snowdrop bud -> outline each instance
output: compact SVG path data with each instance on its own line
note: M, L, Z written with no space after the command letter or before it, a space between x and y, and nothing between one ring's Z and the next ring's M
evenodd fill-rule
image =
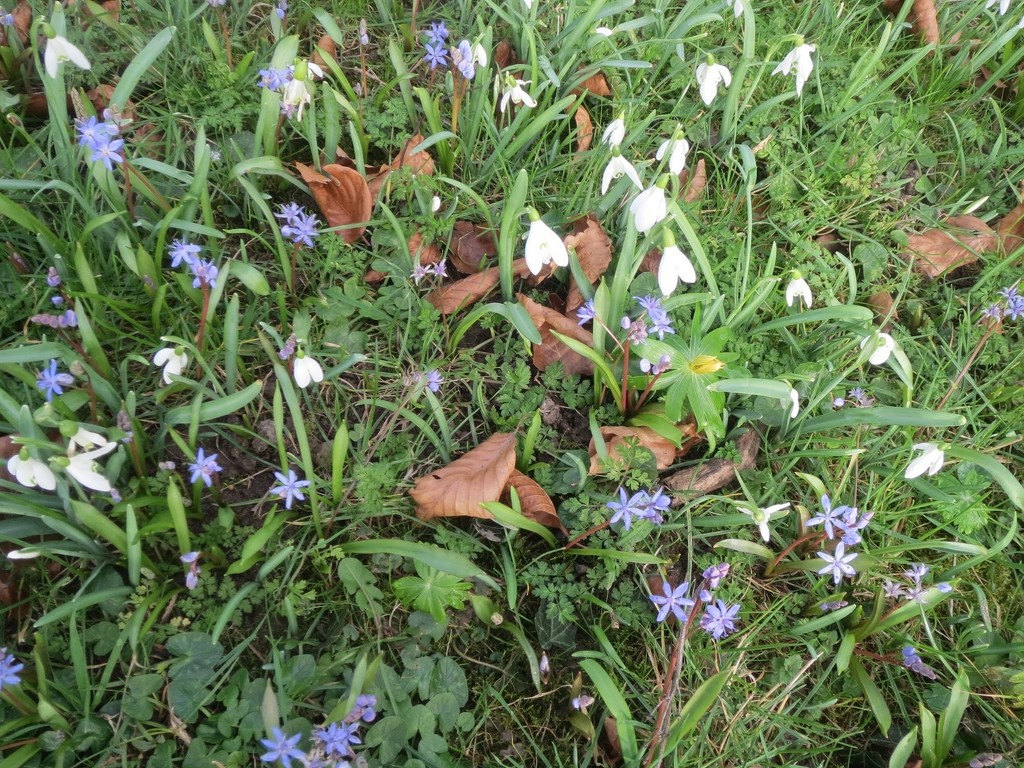
M432 197L431 206L431 210L435 213L439 211L441 207L441 200L439 196L436 195Z
M602 136L602 143L612 147L618 147L624 139L626 130L624 119L624 111L607 126Z
M879 366L887 362L891 354L895 349L896 345L892 336L884 332L877 332L866 337L862 340L860 345L862 350L866 348L870 345L871 353L868 361L873 365Z
M926 473L930 476L935 474L941 470L944 463L944 451L934 444L925 442L913 445L914 450L921 451L921 455L913 459L905 470L905 479L913 479Z

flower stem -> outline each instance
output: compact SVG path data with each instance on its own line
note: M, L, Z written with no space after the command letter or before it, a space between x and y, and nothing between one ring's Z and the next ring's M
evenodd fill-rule
M999 322L990 322L984 333L977 343L967 361L961 369L945 394L936 407L936 409L941 411L968 371L979 355L985 344L994 332Z
M231 43L230 33L227 25L225 12L222 8L218 8L218 16L222 33L224 40L224 45L227 65L229 69L233 69L233 61Z
M201 353L203 349L204 334L205 330L210 299L210 289L209 284L204 281L201 284L203 296L199 328L197 336L196 345L197 351Z

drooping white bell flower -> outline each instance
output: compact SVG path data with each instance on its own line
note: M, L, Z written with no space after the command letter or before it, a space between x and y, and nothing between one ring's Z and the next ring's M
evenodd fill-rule
M172 384L171 376L174 375L180 376L188 363L188 357L183 348L179 346L163 348L154 355L152 362L154 365L163 366L163 370L162 377L165 384Z
M809 285L799 272L793 271L793 278L787 286L785 294L787 305L791 307L800 299L804 302L806 308L810 308L812 304L812 293Z
M624 175L639 189L642 190L643 186L635 168L626 158L621 155L617 146L613 147L612 156L604 171L602 178L601 191L602 195L607 193L609 187L612 181Z
M731 72L723 65L716 63L713 56L708 55L706 61L698 66L696 72L696 79L699 85L700 93L702 99L709 107L716 97L720 85L724 85L727 89L730 85L732 78Z
M625 137L626 129L624 121L624 113L620 113L606 128L602 136L602 143L611 147L616 147L620 146Z
M860 345L862 350L871 345L871 353L869 358L869 362L874 365L879 366L887 362L891 354L896 349L896 343L892 336L887 333L879 331L867 336L862 340Z
M739 17L743 12L744 7L743 0L731 0L732 5L735 17Z
M110 442L105 436L87 429L77 424L77 429L69 438L69 448L75 450L79 448L89 450L109 444Z
M667 227L664 231L662 254L658 270L658 281L659 287L664 296L668 296L673 292L680 282L695 283L697 278L694 267L686 255L676 244L672 233Z
M640 193L632 202L629 209L635 218L635 224L639 233L646 233L667 217L667 202L665 192L668 176L664 174L653 186Z
M529 213L531 220L530 226L525 245L524 254L528 269L535 275L539 274L544 266L553 261L558 266L564 267L568 265L568 253L564 242L548 225L543 222L535 209L530 208Z
M29 488L38 487L44 490L54 490L56 486L56 479L54 474L46 463L29 455L27 450L23 449L20 453L13 456L7 460L7 471L22 485Z
M94 450L69 456L65 471L82 485L92 490L103 492L109 492L112 488L110 482L98 471L101 466L94 460L111 452L117 447L117 443L108 443Z
M1010 0L987 0L986 4L986 8L990 8L998 2L999 6L999 12L1000 16L1005 15L1009 8Z
M301 388L305 389L312 382L320 383L324 377L322 368L318 362L312 357L306 354L303 350L299 349L296 354L293 364L293 370L296 383Z
M814 64L811 55L816 49L815 45L805 44L802 37L798 37L796 46L787 54L779 65L773 70L772 74L782 74L788 76L794 68L796 72L796 92L800 95L804 85L812 72Z
M56 78L59 71L59 65L69 61L84 70L91 70L91 64L79 48L74 45L62 36L56 35L48 39L44 53L44 65L47 75L51 78Z
M749 516L757 526L763 541L770 542L770 531L768 523L773 517L779 516L790 507L790 503L783 503L764 508L753 508L745 506L739 506L740 511Z
M944 453L936 444L926 442L913 445L914 450L921 451L920 455L913 459L907 467L904 474L905 479L913 479L926 473L930 476L935 474L941 470L944 463Z
M683 136L681 131L677 131L675 136L661 144L656 154L656 159L661 162L667 152L669 159L669 168L672 173L678 176L686 166L686 160L691 147L689 143Z
M503 87L503 93L499 108L501 113L505 112L510 101L517 105L524 105L530 108L537 107L537 102L525 88L532 81L524 81L508 76Z

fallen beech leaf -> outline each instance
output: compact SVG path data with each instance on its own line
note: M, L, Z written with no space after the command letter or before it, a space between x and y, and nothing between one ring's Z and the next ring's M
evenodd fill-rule
M427 265L433 265L441 262L441 255L438 249L431 243L426 243L418 231L414 231L408 238L407 243L414 264Z
M489 293L500 282L499 267L494 267L435 289L425 298L444 315L448 315L477 302ZM524 258L513 261L513 275L522 279L530 274Z
M574 223L572 233L563 238L567 249L574 249L581 267L591 285L595 284L608 268L612 255L612 241L604 231L594 214L589 214ZM583 296L576 283L575 278L571 277L569 290L566 302L566 312L574 310L584 303Z
M613 94L603 73L599 72L588 78L572 89L571 93L575 95L587 92L603 97L611 97Z
M961 216L945 219L942 229L935 228L908 237L906 256L914 258L914 267L927 277L934 278L952 269L976 262L979 254L997 250L1000 237L984 221L972 216Z
M754 467L759 449L760 438L756 432L750 431L739 437L736 441L737 450L740 456L740 462L736 463L725 459L712 459L697 466L688 468L675 473L665 479L664 484L669 489L695 495L703 495L716 491L734 480L737 473ZM681 496L673 496L672 506L680 506L686 500Z
M103 83L88 91L86 95L98 115L102 116L103 110L109 107L118 113L122 119L132 121L137 120L137 114L134 103L130 98L122 105L112 105L110 100L115 90L115 86Z
M324 176L310 166L297 162L296 166L330 227L351 227L338 232L349 245L358 240L365 230L365 224L371 217L373 202L367 183L363 176L353 169L335 164L323 165Z
M707 183L707 175L705 161L702 157L698 161L693 169L685 168L679 173L680 187L680 196L683 201L687 203L694 202L702 197Z
M914 0L909 16L913 31L920 36L925 43L939 43L939 32L936 9L934 0ZM899 12L903 5L903 0L883 0L883 4L889 12L895 14Z
M480 508L480 503L498 501L515 467L515 434L496 433L479 445L445 467L417 479L411 494L417 505L416 514L422 521L441 517L464 516L483 518L490 518L490 514Z
M23 45L28 43L28 34L32 24L32 10L28 3L23 0L19 0L18 4L13 8L11 12L14 22L13 26L17 32L19 38Z
M866 300L868 305L880 321L886 318L898 318L898 313L894 311L894 301L892 296L887 290L870 295ZM891 323L888 323L880 329L887 330L891 327Z
M499 69L503 69L511 65L519 63L511 46L506 40L500 40L495 47L493 57L495 63Z
M375 284L381 282L388 277L388 273L375 270L368 270L364 275L364 281L369 284Z
M533 344L533 361L536 368L543 371L556 362L561 362L567 375L588 375L593 373L593 364L590 360L575 352L552 335L552 330L591 346L593 342L592 334L579 326L576 321L549 308L539 304L523 294L518 294L517 297L539 330L542 340L541 344Z
M996 226L997 231L1002 239L1005 253L1011 256L1024 242L1024 202L1016 207L1001 219Z
M326 66L325 56L336 60L336 45L333 39L325 33L319 40L315 46L311 61L322 68Z
M606 444L609 457L619 454L628 439L637 439L640 445L651 451L655 457L657 470L665 470L675 462L677 450L673 442L659 435L647 427L611 426L601 426L600 433ZM593 439L589 446L590 461L589 474L598 474L600 467Z
M567 533L548 494L535 480L514 469L509 479L509 485L515 489L520 501L522 513L525 517L547 527Z
M479 271L481 265L486 257L494 258L497 254L497 245L492 233L480 226L466 221L457 221L454 226L449 246L451 253L451 263L459 271L465 274L473 274Z
M593 138L593 124L589 113L582 104L576 110L574 114L574 119L577 130L577 146L576 157L580 157L591 146Z
M422 135L416 134L407 141L400 152L391 163L379 167L376 174L369 180L369 188L374 200L379 194L380 190L391 173L403 168L407 169L414 174L432 175L434 171L434 162L432 158L425 150L411 151L425 140Z

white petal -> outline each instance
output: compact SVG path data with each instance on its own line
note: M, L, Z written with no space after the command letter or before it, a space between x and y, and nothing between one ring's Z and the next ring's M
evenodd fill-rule
M30 458L22 460L17 454L8 460L7 469L16 479L20 484L26 487L39 487L45 490L55 490L56 482L54 474L46 464L38 459Z
M907 467L904 473L905 479L912 479L918 477L928 471L931 463L931 458L927 453L913 459Z
M654 186L640 193L630 205L630 211L634 214L636 227L639 233L646 233L667 216L667 207L664 190Z
M568 255L565 245L557 234L541 220L537 219L531 223L525 246L525 255L528 267L532 274L539 274L543 266L553 261L559 266L568 266Z
M312 381L320 383L323 379L323 373L322 368L316 360L307 355L300 358L296 358L294 362L294 374L296 382L300 388L307 388Z
M624 119L618 118L611 122L606 128L602 136L602 143L612 147L616 147L620 145L624 139L625 133Z
M97 465L94 458L100 451L92 451L71 457L70 462L66 469L69 474L85 487L101 492L109 492L112 487L109 481L97 471ZM117 446L111 443L111 449Z
M792 404L790 412L790 419L796 418L799 413L800 408L798 392L793 388L791 388L789 394L789 398Z
M684 139L680 139L673 142L672 152L669 159L669 167L673 174L678 176L686 166L687 157L690 150L690 145L688 141Z
M58 52L52 40L47 45L44 54L44 65L47 75L51 78L56 78L58 73Z
M680 280L693 284L696 280L696 272L691 262L682 250L675 245L666 247L663 251L659 265L658 276L659 287L664 296L668 296L674 291Z
M810 308L812 303L812 297L811 290L807 282L802 277L793 279L786 288L786 304L792 307L794 303L798 298L803 300L806 308Z
M758 524L759 530L764 542L770 542L770 530L767 521L765 521Z
M76 446L88 450L98 446L105 446L110 442L106 437L83 427L79 426L75 434L71 437L69 441L72 447Z

